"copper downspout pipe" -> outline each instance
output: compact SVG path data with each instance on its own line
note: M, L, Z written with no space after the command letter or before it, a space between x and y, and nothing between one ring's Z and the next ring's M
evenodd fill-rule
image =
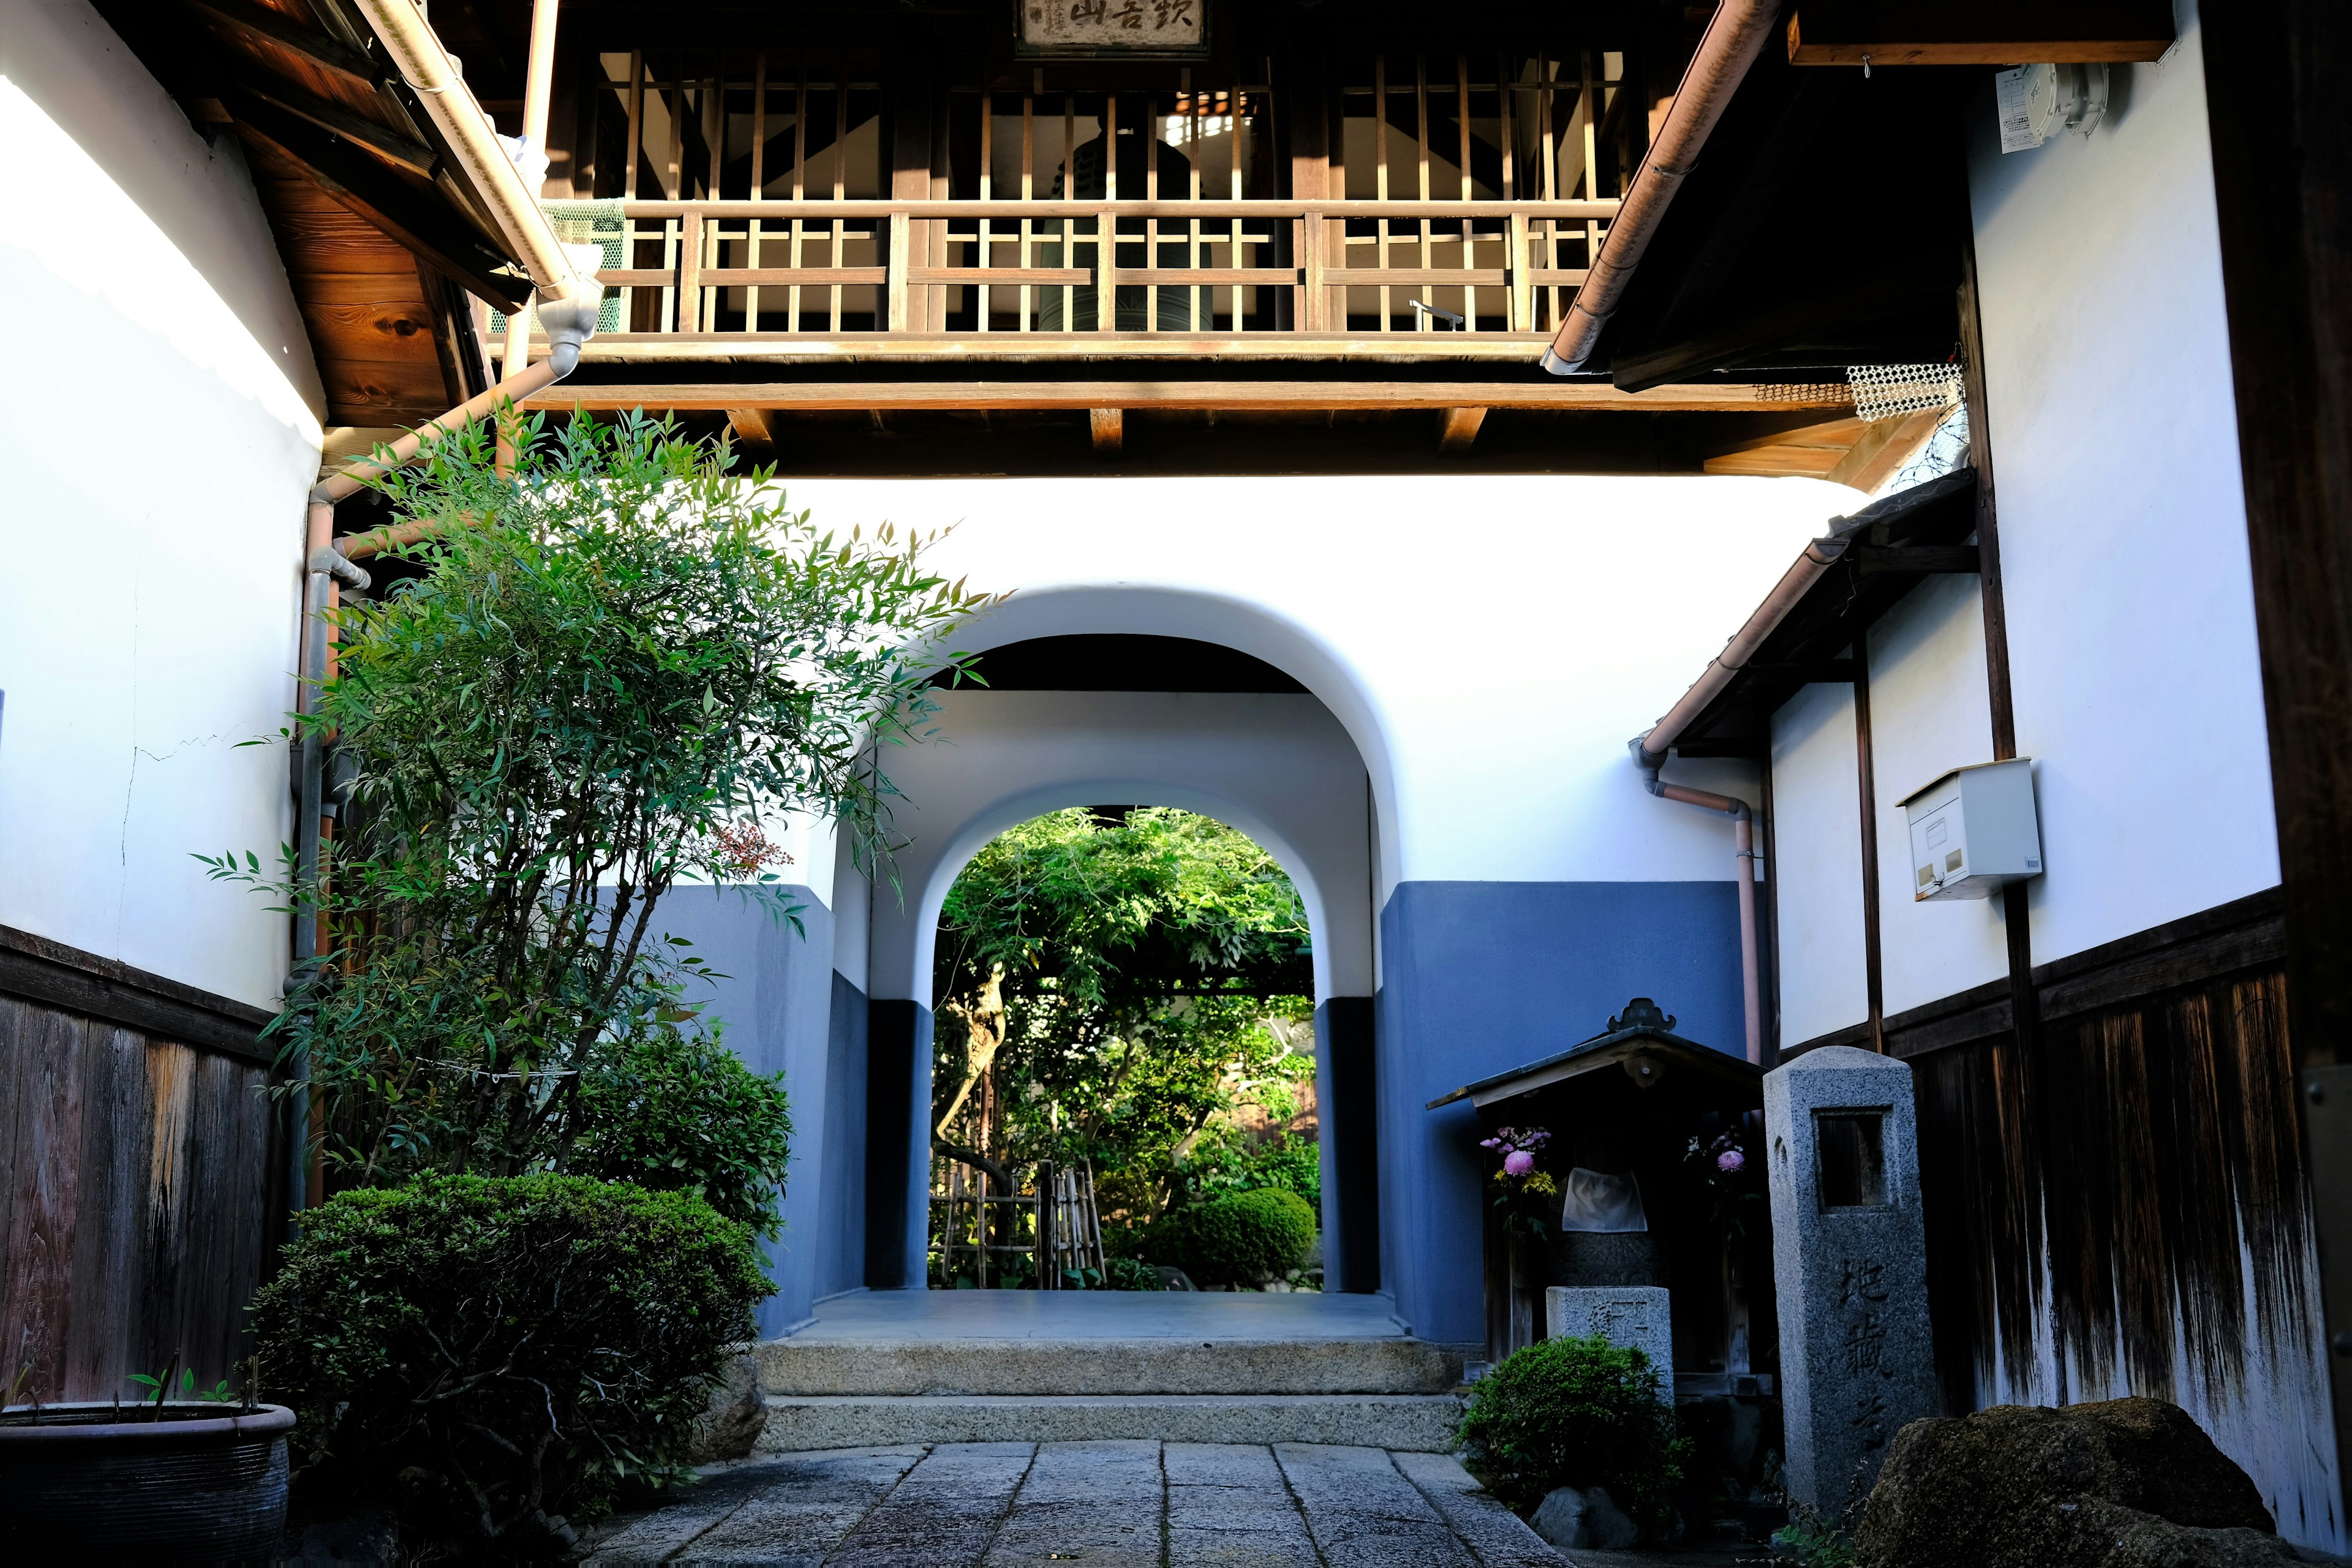
M457 431L488 415L506 399L525 397L556 381L577 362L577 344L561 356L527 368L515 381L490 389L390 445L389 450L340 471L319 483L310 494L306 518L305 583L297 699L299 712L311 712L332 658L325 621L338 602L337 584L364 591L371 579L352 559L421 535L430 524L406 523L340 541L332 536L335 503L364 488L362 480L385 473L413 458L425 441ZM325 741L313 726L301 734L296 841L299 883L315 888L319 882L325 797ZM289 1152L287 1201L293 1215L313 1205L308 1053L297 1052L289 1061L289 1127L298 1130ZM320 911L297 910L292 947L297 984L305 983L321 950ZM299 1219L289 1222L290 1234L299 1235Z
M510 398L518 403L573 372L583 342L595 331L602 289L592 278L583 278L572 255L558 237L415 0L356 0L373 30L448 143L468 184L485 201L494 225L523 264L538 291L538 314L551 342L550 359L509 374L500 384L389 445L389 450L348 467L317 484L308 496L298 711L310 713L333 658L325 623L337 604L337 584L364 590L371 581L332 534L335 504L364 489L364 482L413 460L425 444L473 424ZM317 886L325 801L325 743L313 727L302 734L296 832L298 877L305 887ZM308 1057L298 1051L289 1061L293 1142L289 1167L288 1208L298 1213L311 1203ZM531 58L540 136L544 137L546 83L551 68L556 0L541 0L534 19ZM315 911L297 912L292 947L299 980L320 954L320 922ZM393 542L381 538L364 554Z
M534 152L545 158L560 0L536 0L533 9L520 135L527 153ZM528 366L533 308L527 302L508 313L500 381L510 392ZM501 471L510 468L515 457L505 432L500 430L498 452Z
M455 64L413 0L356 0L359 6L405 80L450 145L467 184L483 198L494 225L520 258L539 292L535 311L559 359L568 345L572 353L594 331L602 288L592 279L583 279L567 247L557 238L516 165L463 81ZM540 46L541 22L534 16L534 58ZM550 6L545 25L551 33L553 13Z
M1589 358L1685 178L1689 174L1744 77L1776 31L1780 0L1721 0L1681 81L1662 126L1625 195L1599 252L1544 355L1541 363L1551 374L1563 375L1578 371Z
M1762 1011L1751 807L1736 798L1664 783L1658 773L1675 740L1724 689L1805 594L1847 551L1845 539L1812 540L1754 613L1669 712L1629 746L1651 795L1727 816L1733 819L1741 939L1741 961L1748 1061L1761 1066Z

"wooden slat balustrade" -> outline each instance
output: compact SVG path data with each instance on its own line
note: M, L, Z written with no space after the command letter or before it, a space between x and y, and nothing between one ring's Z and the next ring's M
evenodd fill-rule
M1444 353L1449 338L1540 342L1559 305L1586 277L1582 266L1560 266L1564 247L1581 262L1620 204L1604 200L665 200L625 202L626 266L598 272L600 282L623 292L625 330L596 340L607 350L665 340L725 344L844 338L868 343L914 334L1034 354L1045 339L1108 340L1160 336L1265 342L1333 334L1381 340L1404 354ZM1429 318L1384 314L1414 291L1444 291L1420 302L1464 318L1450 333ZM842 289L872 289L869 302L844 307Z

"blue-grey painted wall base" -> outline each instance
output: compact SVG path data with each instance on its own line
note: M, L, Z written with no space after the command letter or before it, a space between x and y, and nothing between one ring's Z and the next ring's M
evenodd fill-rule
M1394 1292L1398 1311L1423 1338L1462 1344L1484 1340L1481 1170L1475 1159L1477 1119L1466 1101L1430 1112L1425 1102L1460 1085L1590 1037L1630 995L1652 995L1678 1017L1677 1033L1738 1055L1744 1033L1736 889L1724 882L1400 882L1381 912L1382 984L1375 1005L1381 1284Z

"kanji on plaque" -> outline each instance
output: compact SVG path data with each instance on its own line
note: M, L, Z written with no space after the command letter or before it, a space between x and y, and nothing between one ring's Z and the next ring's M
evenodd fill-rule
M1199 55L1205 46L1202 15L1207 0L1017 0L1020 18L1020 40L1024 52L1084 54L1103 51Z

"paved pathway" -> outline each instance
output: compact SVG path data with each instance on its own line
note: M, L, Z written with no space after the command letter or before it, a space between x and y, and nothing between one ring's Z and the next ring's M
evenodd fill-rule
M757 1568L1029 1568L1066 1563L1101 1568L1560 1568L1564 1561L1445 1456L1310 1445L1249 1446L1108 1441L1034 1445L1007 1443L835 1450L786 1455L716 1470L684 1501L637 1519L601 1542L589 1561L607 1568L664 1563Z

